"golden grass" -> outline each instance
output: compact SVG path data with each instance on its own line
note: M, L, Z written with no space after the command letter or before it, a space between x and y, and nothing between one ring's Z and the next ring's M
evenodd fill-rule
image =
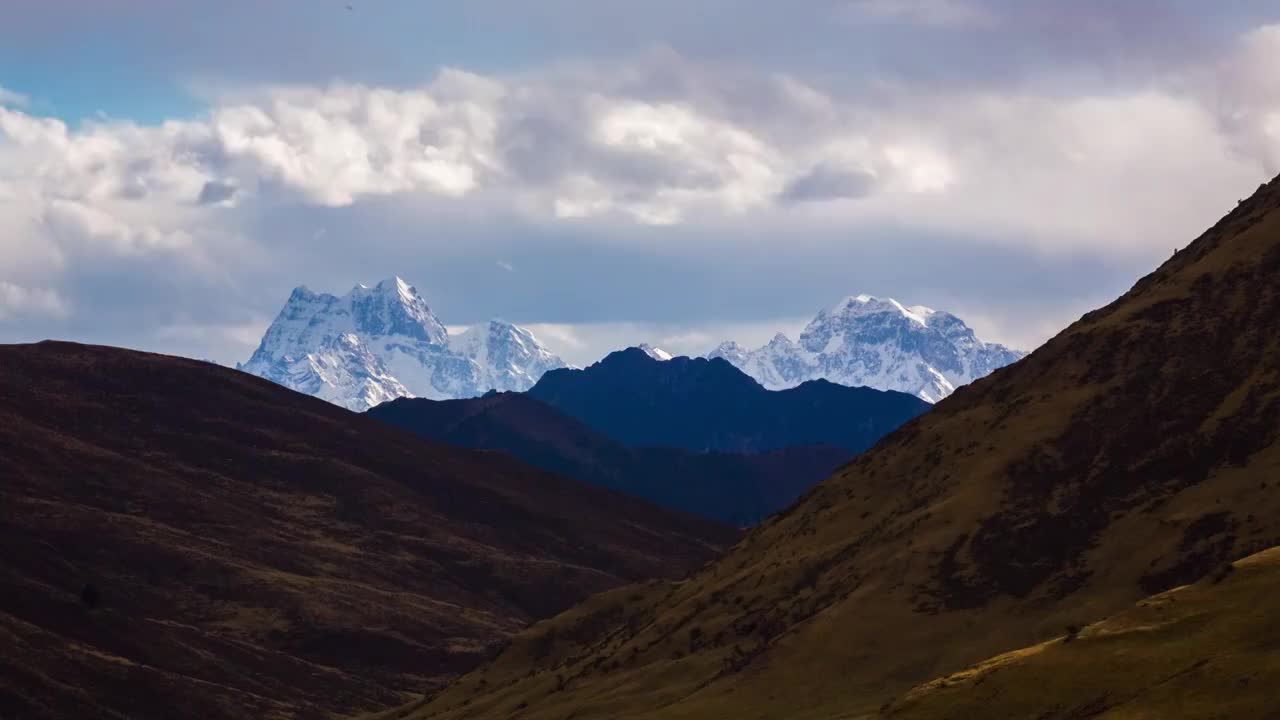
M1086 628L1073 642L1063 638L1001 656L912 690L885 710L885 716L906 720L989 718L1044 720L1085 717L1114 720L1149 718L1184 720L1274 718L1280 707L1280 610L1274 602L1280 590L1280 548L1274 548L1234 563L1230 572L1222 571L1195 584L1142 601L1130 610Z

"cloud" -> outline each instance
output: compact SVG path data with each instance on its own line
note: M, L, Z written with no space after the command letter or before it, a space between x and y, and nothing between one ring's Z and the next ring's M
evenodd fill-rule
M245 346L257 346L270 321L266 317L242 324L176 324L160 326L156 331L157 336L163 338L206 339L229 339Z
M760 318L802 317L846 294L867 291L972 313L1020 344L1044 332L1036 316L1088 308L1206 226L1275 170L1280 158L1280 88L1268 70L1280 62L1280 29L1264 26L1242 36L1220 56L1100 90L1086 85L920 86L897 79L851 88L812 77L702 61L666 50L614 61L562 63L501 74L443 70L425 83L395 87L353 83L223 89L204 114L155 124L90 120L76 126L17 107L0 107L0 264L13 288L47 288L52 296L9 290L8 326L44 335L51 326L86 337L228 359L214 345L243 349L245 337L214 329L250 327L279 308L290 287L304 283L341 289L395 272L413 278L450 322L470 323L495 314L547 327L583 358L608 346L646 341L675 352L704 351L723 338L755 341L729 325L760 327L763 341L783 326Z
M258 185L276 184L322 205L349 205L360 195L376 195L420 190L455 197L475 190L482 175L494 168L491 153L495 120L492 108L503 90L500 85L477 75L444 70L432 85L421 90L399 91L339 84L324 90L289 88L268 91L260 98L215 109L207 122L211 143L204 155L225 170L246 175Z
M991 26L998 23L998 17L991 9L963 0L854 0L843 7L843 16L854 21L898 22L918 25L950 27L959 26Z
M1198 78L1203 94L1216 99L1216 111L1222 124L1231 130L1242 152L1261 157L1270 173L1280 173L1280 80L1275 71L1280 58L1280 23L1256 28L1245 35L1237 47L1215 67Z
M859 198L868 195L875 189L876 176L866 170L835 167L825 163L819 163L809 173L796 178L789 182L780 195L780 200L784 203L797 203L801 202Z
M226 215L224 205L266 206L282 202L332 208L349 207L370 198L416 195L458 200L482 198L516 208L539 220L607 220L652 225L724 222L821 200L862 199L827 220L852 227L883 222L909 205L924 225L964 229L986 240L1062 248L1088 244L1103 252L1140 227L1150 236L1205 213L1222 198L1197 193L1168 224L1157 216L1107 211L1115 196L1107 186L1170 186L1196 173L1221 187L1240 186L1265 174L1260 164L1232 148L1247 142L1264 158L1280 144L1275 100L1257 67L1280 50L1261 30L1242 41L1245 58L1230 65L1244 99L1230 118L1217 116L1209 100L1176 85L1080 96L963 90L916 95L910 88L887 89L871 100L833 95L790 77L729 75L726 83L716 83L717 72L668 55L621 74L606 68L502 77L446 70L424 87L396 90L338 83L324 88L262 88L227 97L203 118L144 127L123 122L94 123L74 132L58 121L0 108L0 130L10 180L35 196L47 229L59 244L96 243L119 253L157 252L198 245L197 229Z
M55 198L50 198L45 205L43 223L50 236L68 245L100 246L113 253L124 255L139 255L156 251L177 250L190 246L193 241L191 235L183 229L165 230L154 227L133 225L120 217L83 201Z
M218 204L232 199L236 192L236 188L233 184L211 180L204 184L197 199L197 203L203 205Z
M12 91L0 86L0 106L25 107L29 104L29 98L23 94Z
M0 322L16 317L53 318L63 318L69 315L71 311L69 303L54 290L27 287L0 280Z

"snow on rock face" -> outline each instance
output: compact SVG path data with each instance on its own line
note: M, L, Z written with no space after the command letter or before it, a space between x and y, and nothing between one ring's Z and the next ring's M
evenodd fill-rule
M488 389L524 391L533 386L545 372L567 366L562 360L540 344L536 337L528 330L499 320L492 320L486 325L477 325L450 341L454 351L469 359L481 369L482 375L478 384Z
M478 396L491 389L522 391L532 386L545 371L565 366L528 331L497 319L453 338L414 288L397 276L370 288L359 285L343 298L298 287L265 334L257 351L240 369L356 411L402 396L446 399Z
M801 333L798 344L780 333L765 346L752 352L733 342L724 343L707 356L724 358L771 390L790 388L809 380L824 379L841 384L912 393L929 402L937 402L961 387L1021 358L1027 353L980 341L971 328L952 314L921 306L907 307L895 300L863 295L848 298L818 314Z
M664 362L672 359L674 356L670 353L660 348L655 347L647 343L641 343L638 347L641 351L645 352L648 356L656 360Z

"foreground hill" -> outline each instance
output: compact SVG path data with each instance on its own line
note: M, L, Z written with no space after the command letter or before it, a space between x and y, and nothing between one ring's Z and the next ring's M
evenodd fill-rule
M882 711L897 720L956 720L985 717L1007 720L1066 720L1072 718L1159 718L1163 720L1203 720L1207 718L1275 718L1280 684L1280 627L1274 602L1280 591L1280 548L1274 548L1223 567L1195 585L1182 587L1147 599L1119 615L1082 628L1073 626L1068 635L997 657L915 689Z
M531 622L622 582L681 574L697 567L735 535L731 530L530 468L504 456L446 448L249 375L194 361L99 347L45 343L0 348L0 646L0 718L239 718L321 717L393 705L476 664L492 646Z
M929 409L930 404L908 394L842 386L822 380L807 382L790 390L770 391L723 359L676 357L664 361L654 358L639 347L613 353L585 369L560 369L547 372L528 394L621 443L634 447L676 447L699 451L758 452L807 445L828 445L859 453L897 427Z
M537 467L640 497L652 502L739 527L754 524L786 506L852 456L847 450L825 446L792 448L757 454L703 453L675 448L628 448L525 394L502 393L474 399L442 401L399 399L369 410L368 415L441 442L470 448L501 450Z
M788 511L756 529L721 559L682 584L610 592L528 631L497 659L418 708L404 708L399 718L785 718L793 720L872 717L916 686L994 656L1061 635L1063 628L1118 614L1140 599L1215 572L1226 562L1280 544L1280 236L1280 182L1275 180L1114 303L1083 318L1027 358L958 391L836 473ZM1236 685L1217 692L1260 698L1266 687ZM1053 697L1046 685L1044 713L1078 698ZM1093 688L1057 686L1065 692L1087 693Z

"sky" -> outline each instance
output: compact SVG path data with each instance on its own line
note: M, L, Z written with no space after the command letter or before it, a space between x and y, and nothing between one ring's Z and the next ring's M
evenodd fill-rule
M567 361L585 365L613 349L646 341L681 354L703 354L725 340L761 345L779 330L794 334L820 309L862 292L953 311L990 340L1030 350L1085 312L1112 300L1280 171L1280 5L1245 0L811 0L771 3L737 0L469 0L465 3L329 0L13 0L0 9L0 343L59 337L234 362L246 360L294 286L338 293L397 274L411 282L452 329L498 317L530 327Z

